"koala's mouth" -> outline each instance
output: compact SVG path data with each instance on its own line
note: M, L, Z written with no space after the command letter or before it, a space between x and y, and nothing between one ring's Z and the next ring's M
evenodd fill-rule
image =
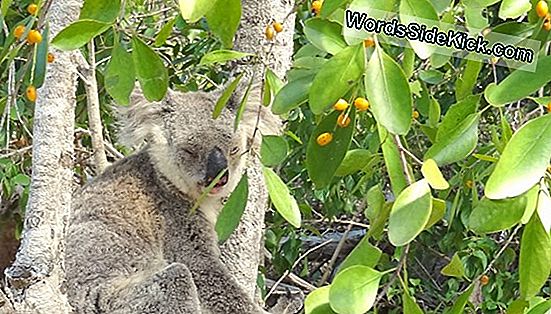
M210 194L216 194L228 183L229 179L229 173L226 169L224 174L213 187L211 191L210 190ZM216 178L217 177L209 177L205 182L205 187L209 186L213 183Z

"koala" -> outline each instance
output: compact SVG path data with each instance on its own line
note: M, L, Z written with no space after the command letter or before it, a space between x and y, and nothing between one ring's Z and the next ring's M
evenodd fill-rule
M210 115L221 92L204 92L184 93L170 90L161 102L148 102L137 88L131 95L131 105L123 113L122 138L130 145L147 142L142 149L110 166L100 175L75 193L66 236L65 261L68 298L76 313L105 313L116 314L139 313L179 313L248 314L267 313L244 292L221 261L214 225L224 200L236 186L245 168L245 154L250 144L258 113L262 113L262 128L275 129L278 122L260 104L259 88L255 88L251 94L238 130L234 132L234 122L241 97L233 96L219 118L214 120ZM197 199L218 174L223 170L227 170L196 211L190 211Z

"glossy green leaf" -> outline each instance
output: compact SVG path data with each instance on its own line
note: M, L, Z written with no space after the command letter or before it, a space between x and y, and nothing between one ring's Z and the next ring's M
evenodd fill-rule
M549 314L551 309L551 300L546 300L548 301L542 302L540 303L529 310L526 314Z
M73 50L81 47L90 42L95 37L106 31L111 25L107 23L91 20L80 20L71 24L59 32L51 42L52 46L64 51Z
M247 203L248 195L248 178L246 173L245 173L223 207L217 219L215 227L218 237L219 242L222 243L226 241L237 227L238 226Z
M342 162L334 175L339 176L346 176L361 170L375 157L370 151L363 149L355 149L347 152Z
M430 228L435 224L444 218L446 211L447 206L445 201L440 199L434 198L432 200L432 210L428 221L424 228L426 231Z
M502 200L492 200L484 197L473 209L470 215L468 224L469 228L478 233L491 233L508 229L520 222L526 208L527 203L527 199L524 195L519 197Z
M368 64L366 71L365 80L366 92L371 105L371 110L374 115L377 122L381 124L391 133L396 134L405 135L409 130L412 120L412 97L409 85L404 73L399 65L379 47L375 49Z
M176 18L174 18L170 20L164 25L156 36L154 45L155 47L159 47L163 46L166 42L166 41L172 32L174 26L176 22Z
M415 301L412 296L411 296L406 292L404 292L402 296L403 310L403 314L422 314L424 313L420 307Z
M517 196L527 191L538 182L545 173L551 156L551 120L551 115L545 115L532 120L521 127L512 137L505 148L493 172L490 176L485 187L485 195L491 199L500 199Z
M334 55L346 47L348 47L342 35L342 27L339 23L324 19L318 18L314 18L306 20L304 28L304 33L306 37L313 45L319 49Z
M220 38L222 43L225 48L231 48L233 44L233 39L240 22L242 9L240 0L220 0L215 2L213 6L206 14L206 18L211 31Z
M444 313L449 314L463 314L464 312L465 306L466 306L468 302L470 297L474 290L474 284L471 284L456 300L453 304L452 308Z
M458 124L447 130L441 134L446 134L446 136L440 136L441 132L439 128L437 135L436 141L425 154L425 159L434 159L438 165L443 166L463 159L473 152L476 146L478 139L478 128L479 118L478 114L472 114Z
M364 50L363 45L357 45L348 47L342 50L325 63L315 77L309 92L309 104L311 109L314 114L321 114L329 107L333 105L336 101L344 96L357 82L361 77L364 72L365 65L364 56Z
M299 228L301 224L301 213L296 201L285 184L277 174L271 169L263 166L263 173L269 195L272 202L278 213L294 227Z
M245 73L241 73L229 84L220 97L217 101L212 114L213 119L217 119L220 115L222 111L227 104L227 103L238 86L244 74Z
M536 295L547 281L551 271L551 239L550 235L544 228L537 214L534 214L529 222L525 227L522 235L520 245L519 268L520 290L521 298L527 299Z
M329 185L337 170L341 164L349 148L355 128L355 121L356 115L354 110L351 110L350 115L351 122L349 126L345 128L337 127L336 125L337 119L341 112L333 112L325 117L316 128L309 140L306 152L306 167L310 178L315 185L316 189L321 189ZM327 132L332 133L333 137L332 141L328 145L320 146L317 142L317 136Z
M362 314L366 312L372 307L375 300L380 280L383 274L369 267L365 266L357 265L348 268L339 273L334 279L329 291L329 297L331 308L336 312L342 314Z
M275 95L274 101L272 105L272 113L279 115L284 114L296 108L308 100L309 91L312 85L313 80L313 76L308 76L292 81L283 86L279 92Z
M521 100L529 96L546 84L551 81L551 56L540 56L538 59L536 71L532 72L524 71L521 69L516 70L497 85L493 83L487 86L484 93L486 100L491 104L495 106L501 106Z
M441 271L442 274L446 276L461 278L465 275L465 270L463 265L457 253L455 253L451 260Z
M341 264L339 268L339 272L356 265L361 265L369 267L375 267L379 261L382 254L382 251L370 243L368 237L364 237L348 255L345 259Z
M499 17L504 20L509 19L515 19L526 13L531 9L531 5L530 0L502 0L499 11Z
M444 177L441 172L436 162L432 159L428 159L423 162L421 169L423 176L427 181L432 188L438 190L445 190L449 188L449 184Z
M200 65L207 65L217 63L223 63L229 61L243 58L249 56L253 56L254 54L236 51L230 50L216 50L206 54L201 58Z
M269 106L272 102L272 98L278 93L285 84L283 82L271 69L267 69L265 73L263 92L262 104L265 106Z
M48 55L49 49L49 27L47 23L45 28L42 32L43 39L38 45L36 50L36 54L34 67L33 84L36 88L40 88L43 84L46 73Z
M429 117L427 122L428 126L432 128L436 128L440 119L441 113L441 109L440 104L434 97L430 97L429 108Z
M109 23L113 23L119 15L121 7L121 0L85 0L82 9L81 8L79 19L82 20L86 19L93 20L100 22Z
M438 15L434 7L430 1L426 0L402 0L400 3L400 10L399 8L401 22L406 25L414 22L418 22L417 17L429 21L435 21L429 25L426 25L428 30L434 26L438 26ZM409 41L412 48L421 59L426 59L430 57L434 51L434 48L428 44L418 41Z
M104 78L106 90L113 99L120 105L128 105L130 100L131 93L135 85L136 75L132 58L132 55L125 50L120 44L116 43L112 51L111 58L106 68Z
M389 219L388 233L390 242L395 246L402 246L412 241L418 234L422 232L429 219L432 208L432 198L430 188L426 180L420 180L407 187L398 196L392 208Z
M288 151L288 146L287 141L283 138L279 136L269 135L262 136L262 141L260 151L261 160L264 166L270 167L278 165L286 158Z
M478 108L481 97L480 93L479 95L468 96L461 101L451 106L447 111L438 129L437 140L443 140L448 137L453 133L455 128L470 115L476 113Z
M132 56L136 74L145 97L148 101L160 101L165 95L168 89L168 71L160 57L147 45L138 38L133 36L132 41Z
M19 173L21 174L18 174L10 180L12 184L18 184L16 185L26 186L30 185L31 181L31 180L28 175L23 174Z
M208 12L211 10L217 1L215 0L179 0L179 6L182 17L189 22L196 22Z
M324 286L319 288L318 288L313 291L309 293L304 302L304 308L305 314L332 314L336 313L331 309L329 302L329 294L330 286Z
M378 124L378 132L386 168L390 179L392 190L395 195L399 195L402 190L407 186L407 183L405 175L402 169L400 154L392 136L384 127Z
M234 131L237 131L238 127L240 123L244 113L247 105L248 105L248 100L252 87L254 79L254 74L250 79L242 98L238 107L236 116L234 122Z
M462 73L457 80L455 84L455 91L456 99L459 101L473 94L473 90L475 86L483 64L481 62L473 60L466 60L466 64L465 68Z

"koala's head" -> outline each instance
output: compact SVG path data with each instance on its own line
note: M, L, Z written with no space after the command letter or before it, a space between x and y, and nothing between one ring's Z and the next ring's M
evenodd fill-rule
M123 113L123 126L121 132L121 138L125 144L133 146L146 141L149 153L156 169L176 187L190 198L196 199L222 171L227 171L210 193L210 197L217 198L224 197L234 189L243 172L246 152L256 124L256 116L260 107L260 97L257 88L251 93L239 127L235 132L234 123L243 93L237 93L231 97L221 115L216 119L212 118L213 109L221 93L220 91L208 93L202 92L185 93L169 90L162 102L148 102L137 87L131 95L131 104ZM263 125L268 125L265 120Z

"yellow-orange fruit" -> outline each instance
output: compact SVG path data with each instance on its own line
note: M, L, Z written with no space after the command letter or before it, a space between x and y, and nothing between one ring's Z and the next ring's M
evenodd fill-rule
M472 180L468 180L465 182L465 186L470 189L471 188L474 186L474 182Z
M322 5L322 1L316 0L314 2L313 0L311 7L312 7L312 11L317 15L320 13Z
M365 49L366 48L374 47L375 46L375 42L373 38L368 38L363 41Z
M551 113L551 102L549 102L546 107L547 111L547 112Z
M278 22L274 22L273 25L274 30L278 33L282 32L283 30L283 26L282 24Z
M489 277L486 275L482 275L480 278L480 282L482 286L483 284L483 286L488 284L489 282Z
M30 30L29 33L27 37L27 41L29 44L33 44L40 43L42 40L42 36L39 31L35 30Z
M350 117L349 117L343 113L341 114L340 114L337 120L337 123L339 127L345 128L349 125L351 121Z
M547 31L551 31L551 21L547 20L543 23L543 28Z
M55 58L55 57L52 53L48 53L47 58L47 62L50 63L54 62Z
M342 111L346 110L349 106L349 105L347 101L343 99L339 99L334 105L333 108L338 111Z
M265 30L265 35L268 40L273 40L274 36L274 31L271 25L268 25Z
M326 132L327 133L323 133L317 137L317 141L318 145L322 146L326 146L327 145L332 141L333 137L334 136L330 133Z
M13 30L14 37L19 38L23 35L26 29L24 25L17 25L19 26L15 27L14 32Z
M418 111L414 111L412 115L412 116L414 119L418 119L419 117L419 112Z
M26 92L26 96L29 101L34 102L36 101L37 94L36 92L36 88L32 85L31 85L27 87Z
M354 106L360 111L364 111L369 109L370 105L368 101L364 98L362 97L358 97L354 102Z
M38 6L35 4L30 4L27 8L28 13L32 15L36 15L36 14L38 11Z
M545 0L541 0L537 3L536 8L536 12L539 17L542 18L546 17L547 13L548 15L549 10L547 2Z

